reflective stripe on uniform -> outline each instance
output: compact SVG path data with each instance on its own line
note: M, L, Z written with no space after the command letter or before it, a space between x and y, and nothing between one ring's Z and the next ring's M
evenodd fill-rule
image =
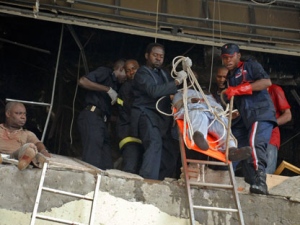
M141 144L143 142L139 139L134 137L127 137L123 139L119 142L119 149L123 149L121 148L126 144L130 142L133 142Z
M122 107L123 105L123 100L119 98L117 98L117 104L121 105Z

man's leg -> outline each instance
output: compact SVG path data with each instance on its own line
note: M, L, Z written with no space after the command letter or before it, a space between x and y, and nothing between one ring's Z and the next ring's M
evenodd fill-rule
M162 180L167 177L172 178L175 176L175 173L178 160L180 153L178 141L174 140L171 135L166 135L163 139L163 146L161 160L160 170L159 179Z
M140 168L142 160L143 150L142 145L138 143L132 142L130 142L126 144L125 145L122 149L123 167L123 171L135 174L138 174L138 172Z
M199 111L199 109L191 109L193 110L189 110L189 116L193 130L193 135L191 139L193 139L195 143L199 148L203 150L207 150L209 147L209 143L208 145L207 138L208 130L209 120L206 114L206 113Z
M229 150L228 156L229 160L236 162L249 158L251 155L252 150L249 146L237 147L237 144L233 137L231 133L231 129L228 130L228 119L225 117L221 117L222 121L218 120L214 120L210 125L208 131L215 139L219 141L219 145L218 149L222 152L224 152L228 146ZM227 142L227 136L230 135L229 140L228 144ZM237 166L235 165L234 169Z
M106 125L101 117L98 116L94 113L89 111L84 110L80 114L78 118L78 126L81 137L83 152L82 160L104 170L113 168L112 159L109 142L109 137Z
M267 151L267 162L266 173L268 174L272 174L274 173L276 169L277 163L278 150L277 147L271 144L268 144Z
M32 161L35 157L37 153L37 149L35 145L36 144L30 143L26 143L28 144L24 144L21 148L17 150L12 154L12 158L17 159L19 160L18 164L18 168L19 170L23 170L27 168L28 166Z
M250 134L249 135L249 143L253 150L252 155L252 163L255 173L254 177L251 177L251 181L250 192L258 194L268 194L268 188L266 182L266 174L265 169L267 165L267 145L268 145L273 127L273 123L262 121L264 122L256 122L252 125Z
M252 163L252 157L248 158L239 162L233 162L236 164L232 166L234 166L237 176L244 176L245 182L252 184L254 181L253 179L255 175L255 171L253 166ZM242 121L239 121L239 123L236 123L232 128L232 133L234 136L238 141L238 148L240 148L246 146L250 146L248 136L248 132L247 128L243 125ZM237 168L237 166L239 163L241 167Z
M159 179L159 172L161 159L162 147L162 139L160 131L158 127L154 126L153 126L151 122L147 116L143 114L143 115L140 116L139 123L139 136L142 142L145 151L143 155L143 160L140 171L139 172L140 176L141 176L147 179Z

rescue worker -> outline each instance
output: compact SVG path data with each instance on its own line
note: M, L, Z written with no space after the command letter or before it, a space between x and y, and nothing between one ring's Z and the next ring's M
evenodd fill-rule
M272 130L277 124L274 106L268 93L267 88L272 84L269 76L258 62L251 59L247 61L240 61L241 55L239 48L236 44L229 43L221 46L221 55L223 64L229 71L227 75L228 87L225 92L229 101L234 95L234 104L240 113L241 119L239 122L241 126L233 126L232 131L235 137L237 138L239 147L242 146L250 146L252 149L252 157L249 159L241 162L245 179L250 185L250 192L257 194L268 194L268 188L266 182L266 173L265 169L267 165L267 146L271 136Z
M291 108L285 96L285 94L281 87L275 84L272 84L268 89L268 91L274 104L278 126L282 125L288 122L292 119L292 116L290 108ZM267 148L268 160L267 168L266 169L266 173L271 174L275 172L277 164L277 160L278 152L280 145L280 132L279 127L275 127L272 132L271 138Z
M82 160L104 170L113 168L112 155L111 150L110 137L106 123L109 119L111 115L111 106L116 103L117 99L118 83L123 83L126 79L124 68L124 60L119 60L114 63L113 69L105 67L100 67L82 77L78 80L78 85L88 90L85 97L85 107L80 113L77 120L83 148L83 153Z
M166 116L157 111L156 104L161 97L165 96L165 98L161 100L157 106L161 111L171 113L171 104L170 95L175 94L177 90L177 86L180 85L185 77L178 77L174 81L171 76L161 68L164 61L164 57L165 53L163 45L156 43L151 43L147 46L145 55L146 65L140 67L135 75L133 87L134 99L132 106L131 117L131 124L133 136L141 139L144 148L143 161L139 173L140 176L149 179L159 179L161 180L168 176L169 178L174 173L176 166L178 152L176 152L172 146L171 128L172 122L172 117Z
M218 103L221 104L224 110L226 109L226 105L222 102L221 97L222 91L224 91L227 87L226 77L227 77L228 70L226 67L222 66L220 67L218 67L216 76L215 77L216 81L216 85L214 86L212 86L212 90L211 92ZM236 110L232 112L232 115L231 128L237 124L240 119L239 114L240 113ZM209 169L210 168L217 170L227 170L228 168L227 166L209 165ZM232 161L233 169L236 170L239 163L239 161ZM215 160L212 158L210 158L210 160Z
M220 67L217 69L216 80L216 86L213 86L211 92L218 103L222 104L221 101L221 95L222 91L226 89L226 78L228 71L229 70L225 67ZM224 109L224 106L223 107Z
M143 149L141 144L141 140L137 138L131 136L130 131L130 122L131 108L134 97L132 91L132 87L134 76L136 72L139 67L139 63L134 59L126 60L124 67L127 78L126 82L122 85L119 91L117 100L118 106L117 134L119 139L119 148L122 154L123 162L122 170L126 172L137 174L139 170L142 160Z
M26 113L26 109L23 103L15 102L8 102L5 107L5 122L2 124L0 124L0 153L5 154L9 154L11 158L18 159L18 169L22 170L26 169L31 162L37 167L41 168L43 164L46 160L43 156L50 157L52 156L48 151L45 146L37 137L34 133L30 131L23 128L27 120Z

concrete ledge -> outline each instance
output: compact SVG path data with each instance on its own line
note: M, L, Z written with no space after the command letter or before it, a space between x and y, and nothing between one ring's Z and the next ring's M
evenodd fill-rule
M102 175L99 197L99 207L107 206L105 209L101 208L101 213L97 211L97 224L114 225L120 225L114 220L125 215L124 224L154 225L177 224L188 224L188 206L185 188L176 180L169 179L162 181L145 180L141 177L116 170L102 171ZM287 178L283 181L279 182L269 190L271 194L267 196L250 194L248 190L250 186L244 182L242 178L236 178L239 191L239 196L244 216L245 224L250 225L272 224L281 225L294 225L299 224L300 218L300 195L300 176ZM7 223L12 215L20 217L25 214L30 222L30 216L33 209L41 173L41 169L27 169L20 172L15 165L0 165L1 182L0 187L1 192L0 211L1 217L0 224L13 224ZM84 171L72 171L55 169L49 169L45 181L45 185L55 188L85 195L92 195L95 183L94 175ZM78 218L79 213L83 213L79 219L88 218L89 206L82 207L82 201L69 197L44 192L40 203L39 212L50 214L60 209L65 208L59 214L60 215ZM209 206L228 207L234 207L231 191L201 188L192 190L192 196L195 201ZM233 225L238 224L236 213L228 213L205 211L198 210L195 214L196 219L201 224L227 224ZM225 175L226 171L214 171L207 169L206 174L209 179L217 179L221 182L228 182ZM135 220L141 216L146 216L150 211L156 214L151 214L154 222ZM111 206L108 201L115 202L116 198L127 207ZM172 219L173 223L166 223L166 217ZM106 215L112 216L108 222ZM132 218L132 221L126 220L126 217ZM141 209L131 210L136 206ZM74 210L65 210L70 208Z

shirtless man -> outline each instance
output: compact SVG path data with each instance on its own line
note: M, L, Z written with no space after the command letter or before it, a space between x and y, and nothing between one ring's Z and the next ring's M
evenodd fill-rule
M10 157L19 160L18 167L21 170L25 170L31 162L38 167L42 167L39 164L45 161L45 158L41 156L51 157L45 146L37 137L34 133L23 128L27 120L26 115L26 110L25 106L21 103L17 102L10 102L6 104L5 111L5 122L2 124L0 124L0 153L10 155Z

